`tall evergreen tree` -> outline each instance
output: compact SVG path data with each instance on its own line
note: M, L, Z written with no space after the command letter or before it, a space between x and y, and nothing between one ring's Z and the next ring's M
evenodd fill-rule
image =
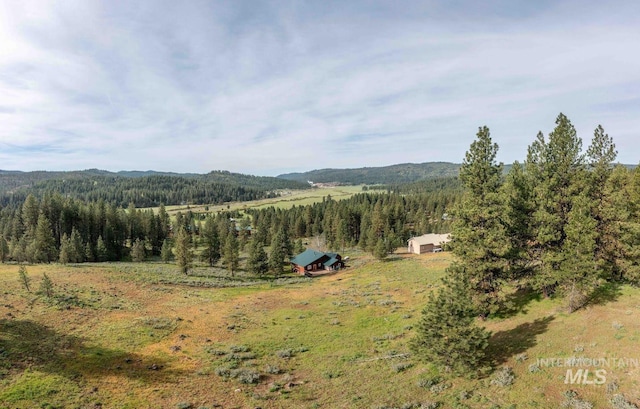
M0 235L0 262L3 263L6 261L10 254L9 247L7 242L4 236Z
M578 137L574 127L565 115L560 114L556 121L556 126L549 136L549 141L545 142L544 138L540 132L536 141L530 147L526 165L528 174L534 189L535 210L532 222L534 238L532 245L536 268L532 278L532 285L546 295L553 294L565 274L562 269L564 259L568 257L564 252L564 243L567 237L566 228L569 222L569 217L575 198L585 187L583 182L587 177L584 160L584 156L581 152L582 142Z
M104 240L103 240L102 236L99 236L97 241L96 248L96 253L97 259L99 262L103 262L109 260L109 251Z
M69 238L70 252L71 250L70 257L70 261L74 263L80 263L84 261L85 251L85 247L79 232L74 226L71 233Z
M590 170L588 188L592 209L592 215L596 223L595 229L596 233L595 257L599 268L606 274L612 277L617 275L615 260L620 251L621 244L618 237L613 230L616 219L619 215L607 211L607 205L606 188L613 171L613 163L616 159L617 153L613 139L606 134L600 124L595 130L591 144L587 150L587 159Z
M561 285L560 289L567 298L569 312L573 312L583 306L591 292L598 286L599 282L595 257L596 241L598 234L596 229L597 223L591 213L591 201L587 194L581 193L574 201L568 216L567 224L565 228L566 238L563 243L562 252L564 256L560 265L558 281Z
M72 261L71 260L71 255L70 257L71 249L71 244L69 239L66 234L65 232L62 237L61 241L58 261L62 264L67 264Z
M32 247L32 256L34 261L39 262L49 262L55 259L57 255L55 238L53 237L51 224L48 218L42 213L40 213L35 231L35 235Z
M263 275L267 273L269 269L268 257L261 242L256 240L251 241L251 246L247 263L247 270L257 275Z
M218 229L214 220L213 217L207 217L201 235L203 243L203 250L201 253L201 258L209 264L209 266L213 266L221 258L221 246Z
M504 206L502 219L506 229L506 238L508 242L508 250L506 254L508 278L516 280L529 278L532 271L534 256L531 252L530 244L534 238L531 224L535 210L533 199L533 190L521 164L515 161L501 189L501 199Z
M271 245L268 264L270 269L273 273L276 278L284 272L283 265L284 259L289 256L287 236L284 229L280 229L274 236L272 240Z
M503 301L501 288L507 272L506 257L509 251L506 229L502 221L503 207L499 192L502 182L502 164L497 164L495 160L499 145L492 142L488 127L480 127L477 135L477 139L472 143L460 169L460 179L465 189L463 200L455 210L455 220L452 233L453 239L453 250L462 268L468 276L472 292L472 299L479 315L484 318L500 309Z
M615 245L614 258L613 278L617 280L623 280L636 285L640 284L640 167L630 172L624 167L620 165L615 168L605 187L605 199L604 208L605 218L609 221L608 232L613 237L611 242L607 246Z
M168 263L171 260L172 256L172 249L168 239L164 239L161 250L161 258L164 263Z
M239 244L238 240L236 236L235 229L229 231L225 241L223 256L223 260L227 268L233 277L239 266Z
M188 273L192 266L193 255L191 245L191 238L185 227L181 226L178 230L175 240L175 256L177 264L181 272L186 275Z

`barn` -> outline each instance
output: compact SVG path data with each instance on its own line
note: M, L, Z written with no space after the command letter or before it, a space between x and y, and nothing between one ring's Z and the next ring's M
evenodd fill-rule
M336 253L326 253L311 249L308 249L291 259L292 271L309 276L310 276L312 272L321 271L330 271L337 270L344 267L344 263L341 256Z
M431 233L416 237L414 237L408 240L408 252L410 253L419 254L442 251L442 245L451 241L450 234L435 234Z

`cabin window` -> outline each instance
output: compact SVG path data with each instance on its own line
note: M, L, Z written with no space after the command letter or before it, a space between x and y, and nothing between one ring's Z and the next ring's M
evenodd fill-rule
M308 270L311 270L312 266L310 265L306 266L307 271Z

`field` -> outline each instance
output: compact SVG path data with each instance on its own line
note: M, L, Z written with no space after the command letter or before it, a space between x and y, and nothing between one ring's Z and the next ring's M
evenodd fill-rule
M27 266L31 292L20 283L17 264L0 266L2 301L0 308L0 408L346 408L419 407L494 408L561 407L568 389L598 408L610 408L609 399L616 393L635 403L640 399L640 351L640 290L628 287L607 287L589 308L566 315L561 301L515 296L519 309L510 316L483 322L493 333L491 349L495 367L512 366L515 379L511 386L501 386L494 381L499 370L481 379L453 378L411 355L408 346L429 293L436 288L451 257L445 253L422 255L397 254L380 263L355 250L345 271L309 280L291 276L274 281L243 276L229 277L219 270L200 267L189 277L181 276L174 265L125 263ZM606 370L605 384L565 384L566 367L551 366L551 359L573 357L620 359L599 367ZM54 283L54 297L36 294L44 272Z
M362 184L355 186L339 186L328 188L317 188L313 189L284 191L280 192L281 196L274 198L250 201L226 203L222 205L183 205L165 206L167 212L171 215L181 212L191 211L195 213L213 213L225 210L241 210L253 208L258 209L273 206L277 208L288 209L294 206L304 206L322 201L322 198L329 195L335 200L345 199L362 192ZM159 208L153 208L155 212Z

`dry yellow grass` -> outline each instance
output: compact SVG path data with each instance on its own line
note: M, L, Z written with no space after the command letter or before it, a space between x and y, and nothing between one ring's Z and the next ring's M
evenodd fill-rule
M283 286L259 285L246 288L205 288L155 283L150 273L138 274L118 264L66 266L56 265L26 266L35 291L43 271L53 279L57 294L66 296L51 302L20 287L16 265L0 265L3 298L0 308L0 345L3 361L0 384L0 406L15 408L49 407L106 408L177 408L191 403L192 407L341 408L399 407L414 402L441 402L447 407L496 408L514 403L521 407L560 407L565 390L573 389L597 407L608 407L605 385L564 385L565 368L541 367L539 372L529 373L529 366L539 358L562 358L572 356L638 358L640 291L625 286L608 301L568 315L561 311L562 303L554 300L534 300L525 305L526 312L484 323L494 334L493 351L503 365L513 366L516 378L512 386L501 388L490 384L490 379L472 380L458 378L447 381L449 387L438 394L418 385L418 381L434 374L434 368L412 357L404 357L429 291L437 287L451 256L442 253L418 256L399 254L382 263L356 253L360 267L346 269L336 274ZM615 380L629 401L638 401L640 375L635 368L607 368L607 384ZM259 384L248 384L216 374L229 365L261 374ZM516 355L526 353L528 358L522 362L516 361ZM470 397L462 399L462 391L470 391Z

